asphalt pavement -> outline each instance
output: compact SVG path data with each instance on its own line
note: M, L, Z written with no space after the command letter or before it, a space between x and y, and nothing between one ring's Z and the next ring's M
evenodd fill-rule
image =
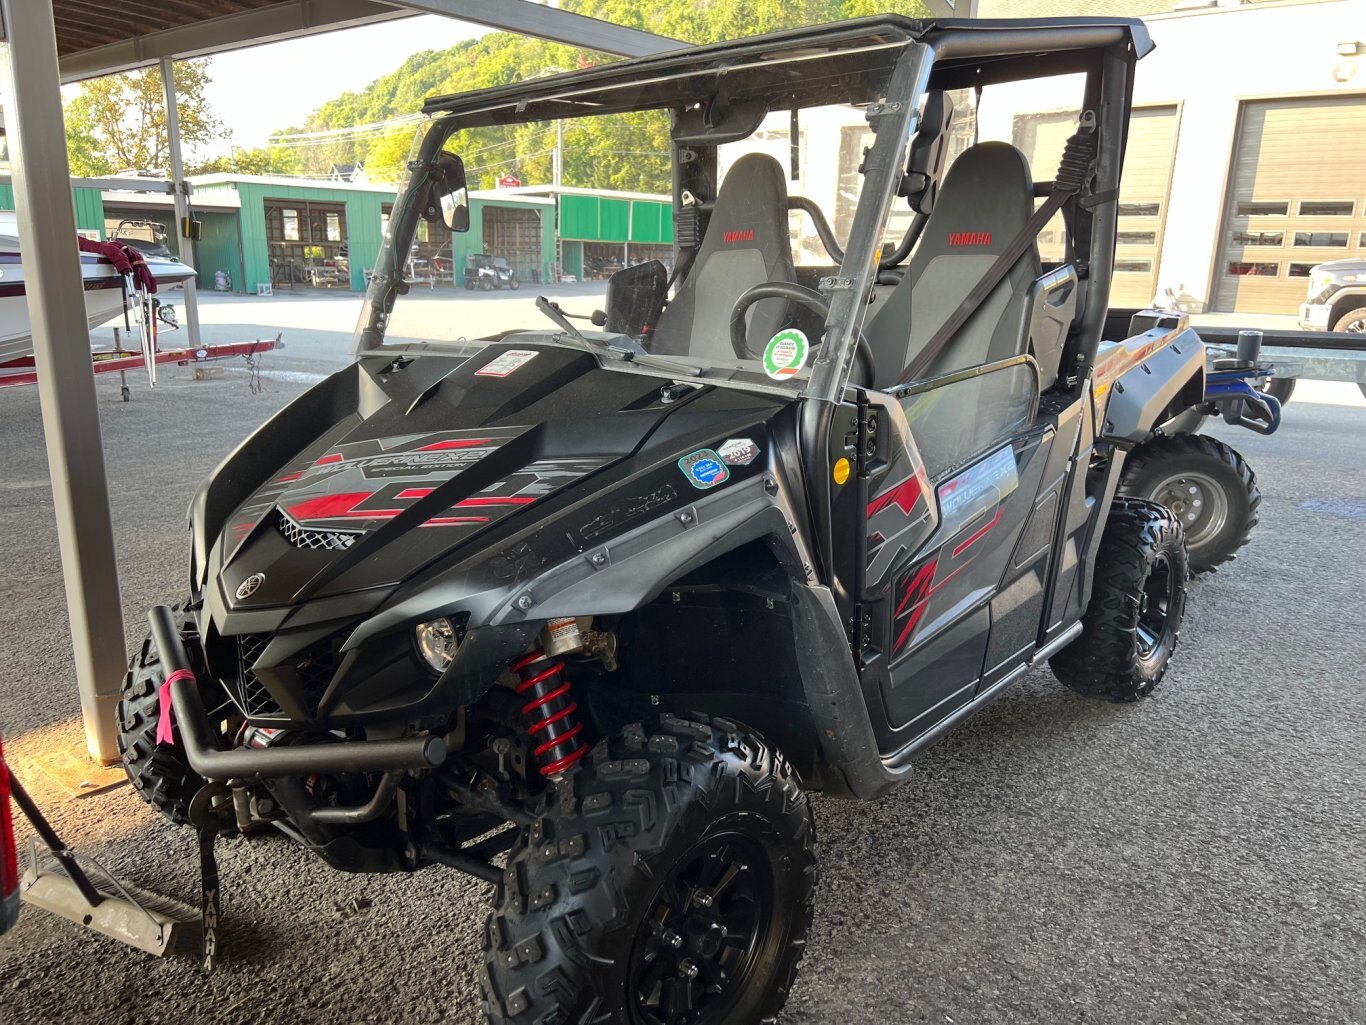
M790 1025L886 1025L890 1023L1359 1023L1366 1020L1366 717L1361 696L1366 673L1366 403L1352 386L1302 384L1278 434L1269 438L1221 426L1212 431L1247 454L1266 497L1254 542L1234 564L1194 584L1173 668L1152 699L1116 707L1074 696L1042 670L920 757L913 781L872 805L815 799L822 875L816 922L796 989L781 1021ZM479 944L487 887L445 868L408 876L362 877L337 873L275 835L223 841L218 851L225 899L224 967L207 977L189 957L159 961L30 908L0 947L0 1023L95 1025L178 1023L479 1023ZM148 605L182 596L186 571L185 508L197 484L246 433L324 373L345 363L359 302L352 296L281 295L273 299L208 297L203 304L208 342L285 334L286 350L265 356L257 395L245 366L229 364L222 380L194 381L188 369L163 370L155 393L135 378L131 403L120 402L116 379L98 381L128 643L141 639ZM68 839L143 886L192 899L199 885L193 835L167 825L126 787L73 802L33 765L39 753L81 743L61 576L36 389L0 389L0 719L17 769ZM511 314L537 324L528 292L460 301L419 296L412 337L471 337ZM558 297L589 312L600 289L569 286Z

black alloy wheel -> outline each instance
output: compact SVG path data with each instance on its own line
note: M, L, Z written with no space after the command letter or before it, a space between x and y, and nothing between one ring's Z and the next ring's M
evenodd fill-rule
M484 1009L493 1025L593 1022L602 1025L756 1025L773 1022L788 997L810 928L817 880L813 820L797 774L776 749L737 722L665 715L656 722L632 725L605 739L554 789L508 857L504 886L487 923L485 939Z
M773 879L764 853L752 839L738 832L711 836L682 858L672 874L664 879L639 929L630 962L630 988L635 998L635 1015L640 1025L707 1025L724 1022L754 970L761 938L766 932L773 913Z
M1140 599L1138 620L1136 628L1137 655L1143 661L1152 661L1164 648L1170 646L1173 629L1170 617L1173 593L1173 573L1170 561L1165 553L1159 553L1153 562Z

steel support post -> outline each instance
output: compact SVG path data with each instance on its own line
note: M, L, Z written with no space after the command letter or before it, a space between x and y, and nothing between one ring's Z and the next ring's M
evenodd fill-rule
M108 763L117 759L115 707L126 662L123 623L97 400L92 369L66 144L52 6L35 0L0 0L7 45L0 46L0 89L5 90L6 125L42 414L79 691L88 749L97 760Z
M167 133L171 175L176 214L179 252L182 262L197 268L197 259L193 241L185 237L184 226L190 212L182 152L173 58L161 57L160 64L167 114ZM185 319L189 348L197 348L200 344L200 325L197 303L197 280L191 277L183 285Z

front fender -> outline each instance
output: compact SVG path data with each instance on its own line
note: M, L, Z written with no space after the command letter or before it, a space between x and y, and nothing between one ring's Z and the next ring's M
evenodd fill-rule
M766 537L772 540L776 556L797 579L810 580L813 573L812 562L795 529L796 512L773 476L765 474L674 511L544 571L521 588L488 617L493 625L589 614L600 615L626 613L653 599L673 580L746 543Z

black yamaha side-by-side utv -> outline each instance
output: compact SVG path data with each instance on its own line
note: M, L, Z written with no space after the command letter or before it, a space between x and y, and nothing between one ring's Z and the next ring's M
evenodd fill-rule
M497 887L486 939L485 1009L493 1022L748 1023L772 1020L787 998L810 925L818 871L808 790L870 800L908 776L915 753L1041 664L1082 694L1135 702L1159 684L1177 643L1189 569L1181 522L1163 506L1116 496L1128 453L1206 399L1205 348L1179 315L1144 313L1104 344L1132 75L1151 42L1136 20L916 21L887 16L701 47L427 102L429 118L369 290L354 363L289 404L221 464L193 501L190 594L178 611L159 606L120 705L125 766L142 795L177 823L224 813L245 831L270 824L344 871L381 872L451 865ZM473 343L385 341L402 310L402 261L422 217L468 228L460 134L471 128L583 117L637 118L657 115L670 131L677 261L618 272L592 328L542 298L546 319ZM1006 142L978 141L997 87L1052 77L1075 84L1079 123L1053 175ZM1043 265L1035 238L1056 214L1066 258Z

